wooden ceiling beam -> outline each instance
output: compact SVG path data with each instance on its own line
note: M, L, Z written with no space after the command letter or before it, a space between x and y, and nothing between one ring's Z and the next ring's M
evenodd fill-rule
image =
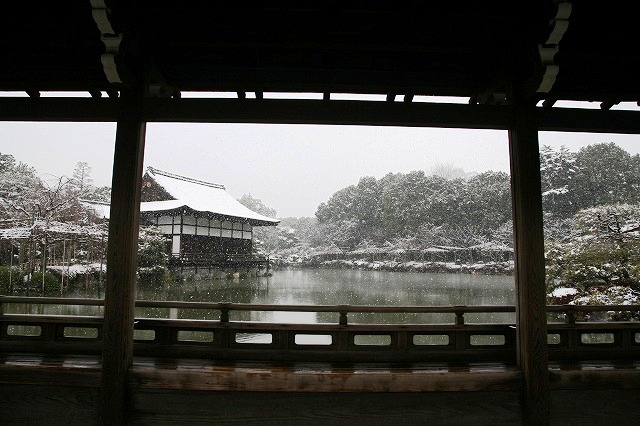
M205 122L315 124L396 126L502 129L506 129L510 119L510 108L492 107L472 109L465 105L455 104L438 104L334 100L326 101L311 100L265 99L260 102L242 102L232 99L190 99L176 101L164 99L147 100L145 107L145 117L150 122Z
M237 99L159 98L147 98L144 102L144 119L150 122L184 122L317 124L391 126L496 129L507 129L512 117L513 108L508 105L485 105L418 103L398 102L339 101L273 99L264 99L260 102L243 102ZM0 98L0 121L116 122L122 98L7 98ZM640 111L557 108L538 107L534 110L539 114L539 130L545 131L640 134Z

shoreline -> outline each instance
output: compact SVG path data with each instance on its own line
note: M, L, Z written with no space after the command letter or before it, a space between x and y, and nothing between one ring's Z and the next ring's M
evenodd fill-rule
M337 269L353 269L377 271L397 272L442 273L459 273L493 275L512 275L515 270L513 261L499 262L479 262L472 264L461 264L452 262L412 261L401 262L395 261L369 261L364 259L350 260L342 260L308 261L273 263L272 268L276 270L282 267L303 268L318 269L316 268Z

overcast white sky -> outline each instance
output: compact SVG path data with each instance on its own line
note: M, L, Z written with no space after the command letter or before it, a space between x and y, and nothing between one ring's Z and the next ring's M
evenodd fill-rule
M145 165L206 181L224 184L231 195L237 198L249 193L277 211L279 217L296 216L313 216L319 203L325 201L336 191L357 181L362 176L383 177L387 172L430 171L436 164L451 164L468 172L492 170L509 172L507 131L417 128L343 126L233 124L164 124L150 123L147 128ZM111 185L115 123L21 123L5 122L1 124L0 152L13 155L16 159L32 166L44 177L71 175L76 162L85 161L91 166L94 185ZM602 142L615 142L633 154L640 153L640 135L540 133L540 145L567 146L572 152L587 144Z

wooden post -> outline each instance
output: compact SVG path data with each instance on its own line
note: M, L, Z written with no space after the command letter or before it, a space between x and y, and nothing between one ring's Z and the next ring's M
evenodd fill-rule
M105 293L104 336L103 344L101 390L102 402L101 420L104 425L115 425L126 424L126 376L133 359L133 331L139 222L140 195L143 164L145 133L145 123L142 119L142 98L140 94L123 92L120 116L117 123L112 184Z
M12 278L13 268L13 256L14 258L13 251L14 251L13 244L13 239L9 239L10 251L10 258L9 279L9 294L13 294L13 282Z
M523 424L534 425L542 425L549 424L549 392L546 320L544 244L538 137L537 114L534 106L520 105L515 107L514 121L509 130L510 161L515 248L516 302L517 320L517 359L524 376Z

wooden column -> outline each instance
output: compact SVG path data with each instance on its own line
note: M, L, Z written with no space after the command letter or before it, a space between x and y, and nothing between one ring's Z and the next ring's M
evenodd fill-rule
M536 425L544 425L549 423L549 392L546 317L544 245L537 116L535 106L515 106L514 120L509 129L510 158L516 266L517 318L518 362L524 376L523 415L523 424Z
M113 171L107 261L107 277L106 281L101 389L102 393L102 424L113 425L126 424L126 376L129 368L132 364L134 307L135 297L140 198L145 136L145 125L141 113L142 97L132 93L122 93L122 107L117 124Z

